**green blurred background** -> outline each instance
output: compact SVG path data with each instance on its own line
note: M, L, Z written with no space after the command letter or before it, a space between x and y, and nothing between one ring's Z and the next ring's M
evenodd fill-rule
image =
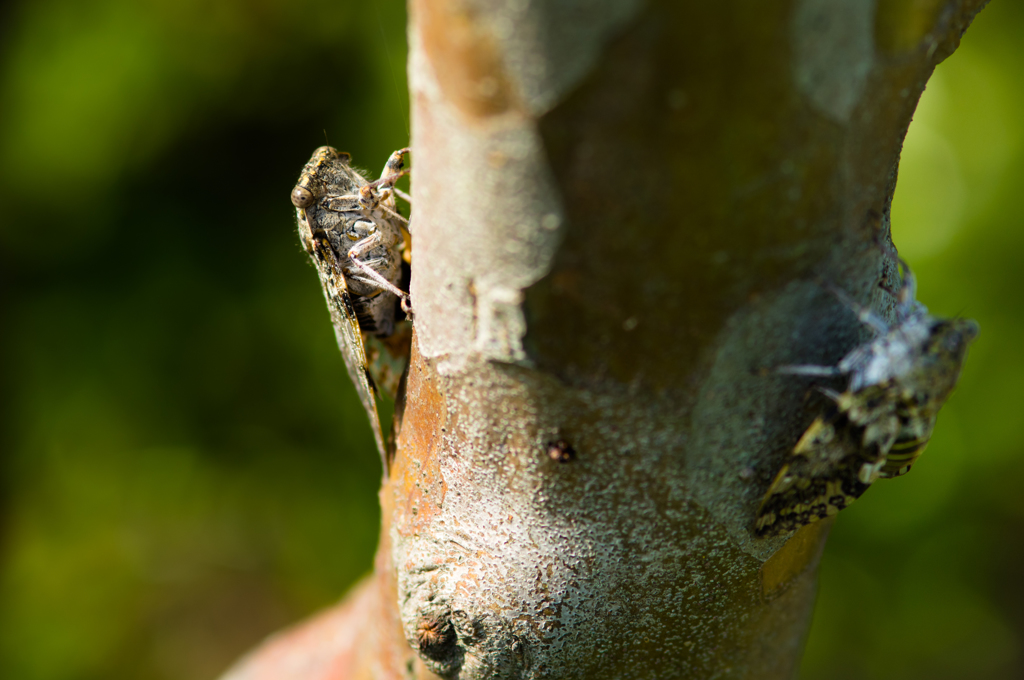
M359 3L322 0L94 0L25 0L0 9L0 355L2 370L0 542L0 678L12 680L211 679L263 636L338 599L353 581L369 571L380 523L376 495L381 473L369 428L345 372L314 271L298 242L288 195L304 162L327 138L377 174L392 150L408 144L408 98L405 88L405 8L402 0Z
M819 599L801 675L804 680L986 678L1024 679L1024 350L1024 4L1017 0L993 0L964 35L960 48L937 68L922 98L905 143L892 213L893 239L919 278L919 298L937 315L977 318L982 332L970 352L959 387L939 417L933 441L910 475L879 483L839 517L829 538L821 569Z
M0 677L21 680L210 680L264 635L335 601L370 566L379 522L376 493L380 472L367 424L344 371L314 275L298 245L287 195L310 151L328 139L376 173L390 152L408 141L403 1L129 0L25 0L0 7L0 445ZM836 523L822 566L820 598L802 673L803 678L1024 678L1024 437L1018 424L1024 381L1024 229L1024 6L1012 0L996 0L975 22L957 53L937 69L907 140L893 215L895 240L920 277L920 296L936 313L976 317L983 328L958 391L941 417L932 445L910 476L878 484Z

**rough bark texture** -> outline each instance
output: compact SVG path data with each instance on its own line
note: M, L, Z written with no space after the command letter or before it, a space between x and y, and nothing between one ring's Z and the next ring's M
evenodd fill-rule
M415 342L397 458L381 492L384 521L375 575L339 610L271 643L236 668L229 678L515 678L786 678L794 676L812 609L816 563L828 529L826 521L784 537L756 539L751 530L759 500L815 411L805 381L771 371L784 363L832 363L862 337L856 319L815 282L825 277L884 314L892 314L879 282L892 276L888 217L901 144L920 94L935 64L952 53L981 0L817 0L690 3L667 0L412 0L410 76L413 99L413 280ZM559 439L576 453L563 463L548 454Z

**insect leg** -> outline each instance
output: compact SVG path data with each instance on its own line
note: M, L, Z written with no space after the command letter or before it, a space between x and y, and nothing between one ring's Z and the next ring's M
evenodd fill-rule
M903 307L909 307L916 299L916 280L907 262L897 256L897 260L903 270L903 283L898 296L899 304Z
M404 176L409 174L409 171L404 170L393 175L382 177L367 184L360 188L359 204L365 209L369 209L375 206L384 199L390 198L391 192L395 191L394 185L397 180Z
M410 170L403 170L391 175L386 175L365 185L372 189L376 189L383 186L388 189L392 189L394 184L400 178L410 174Z
M411 196L404 191L400 190L396 187L391 187L396 196L403 199L405 201L410 204L412 203Z
M386 163L381 175L376 183L385 184L389 187L393 185L396 180L408 172L402 172L404 165L404 157L411 149L407 147L393 152Z
M859 304L843 290L831 284L826 283L828 290L850 309L855 313L859 321L869 326L879 335L884 335L888 333L890 329L888 324L874 313L870 308Z
M830 399L834 402L838 403L842 395L838 392L827 387L819 386L816 387L817 391L824 395Z
M404 155L409 152L410 148L403 148L392 153L383 170L381 177L361 187L358 200L359 206L365 210L371 210L377 207L381 207L392 216L404 220L394 209L394 201L392 194L397 191L394 187L395 183L402 177L409 174L407 170L403 170L404 160ZM404 199L408 197L402 192L398 192Z
M801 375L819 377L835 377L843 375L845 372L838 367L813 365L788 365L779 367L775 371L779 373L793 375Z
M916 293L916 280L907 262L900 257L893 249L883 248L883 254L897 262L897 268L901 270L902 280L899 291L893 291L886 287L882 288L896 298L898 307L897 314L899 319L904 319L910 316L915 311Z
M409 220L401 215L397 211L387 206L382 200L377 207L381 209L390 216L395 219L399 220L403 225L408 226Z
M377 286L385 290L394 294L399 298L402 309L407 315L411 315L411 303L409 295L393 284L380 274L370 267L359 260L350 256L352 263L360 269L365 274L372 279Z
M322 204L325 209L335 212L350 212L359 210L362 207L361 202L361 196L353 194L347 195L329 195L324 197Z
M378 179L368 183L361 191L363 194L366 190L373 192L382 189L385 191L392 190L396 182L402 177L410 173L408 170L403 170L404 162L404 155L409 152L410 148L404 148L393 152L386 163L381 175Z
M403 309L408 312L409 300L408 294L399 288L374 269L360 260L359 257L378 243L380 239L379 233L375 233L357 242L348 252L348 256L351 262L357 267L380 288L396 295L401 301Z

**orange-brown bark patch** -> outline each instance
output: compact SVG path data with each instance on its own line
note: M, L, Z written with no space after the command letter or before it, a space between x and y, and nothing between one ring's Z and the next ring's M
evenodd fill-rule
M518 108L518 98L505 74L498 48L492 35L464 3L459 0L414 0L413 6L423 45L438 82L448 101L469 119L482 119L501 114Z
M393 494L396 527L402 534L411 535L430 528L431 521L440 510L447 490L439 465L439 455L447 420L446 400L439 388L437 376L432 366L423 359L414 337L412 348L405 409L402 430L399 436L396 456L389 485Z
M878 46L888 52L900 52L912 50L935 28L940 14L944 7L942 0L882 0L877 7L875 21L875 39Z
M762 591L765 598L770 599L785 591L790 584L808 568L816 564L823 550L826 538L834 520L827 519L803 526L773 555L761 567Z

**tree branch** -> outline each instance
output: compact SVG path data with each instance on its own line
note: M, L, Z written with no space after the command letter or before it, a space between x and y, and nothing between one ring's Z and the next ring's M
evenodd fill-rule
M801 0L793 3L584 1L412 0L410 74L413 99L414 197L412 294L416 334L405 415L392 474L381 491L384 521L376 575L363 605L376 622L357 661L331 676L502 678L525 677L793 677L811 614L816 566L829 523L811 524L790 537L759 539L751 532L757 505L814 412L806 380L773 372L784 363L831 364L862 337L857 320L816 281L823 278L887 316L893 303L878 284L894 275L888 217L902 140L931 70L956 47L981 0L934 2ZM271 666L257 657L231 678L251 678Z

